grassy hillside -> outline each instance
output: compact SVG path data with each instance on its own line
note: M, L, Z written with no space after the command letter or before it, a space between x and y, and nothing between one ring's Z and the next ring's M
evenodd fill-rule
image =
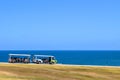
M44 65L40 64L42 65L30 64L5 64L1 63L0 66L0 80L120 80L120 68L110 67L91 67L85 66L87 67L83 66L73 66L57 65Z

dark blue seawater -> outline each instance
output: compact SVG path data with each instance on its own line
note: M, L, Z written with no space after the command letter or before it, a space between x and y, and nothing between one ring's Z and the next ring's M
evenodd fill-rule
M0 62L7 62L8 60L8 54L12 53L15 54L29 54L33 55L36 54L47 55L51 55L55 56L58 61L58 63L66 64L70 64L85 65L97 65L112 66L120 66L120 51L46 51L32 50L34 51L30 50L32 51L28 50L20 50L14 51L16 50L13 50L9 51L0 51Z

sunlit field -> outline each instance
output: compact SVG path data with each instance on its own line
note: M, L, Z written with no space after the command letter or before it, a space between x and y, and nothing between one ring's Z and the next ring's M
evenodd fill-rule
M77 66L61 65L56 65L40 64L7 64L1 63L0 66L0 80L120 80L120 68L118 67L103 67L87 66Z

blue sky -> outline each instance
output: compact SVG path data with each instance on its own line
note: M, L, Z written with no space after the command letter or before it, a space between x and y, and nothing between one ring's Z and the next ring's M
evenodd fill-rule
M1 0L0 3L0 50L120 50L120 0Z

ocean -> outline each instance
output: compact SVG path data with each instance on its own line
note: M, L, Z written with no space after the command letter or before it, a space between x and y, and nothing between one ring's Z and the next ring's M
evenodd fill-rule
M59 51L60 50L56 51L58 50L54 51L49 51L45 50L47 51L37 50L9 50L3 51L4 50L0 51L0 62L8 62L8 54L12 53L13 54L28 54L35 55L33 54L47 55L51 55L55 56L58 62L58 63L63 64L68 64L83 65L94 65L109 66L120 66L120 51L73 51L75 50L71 51L68 50L64 51L65 50L61 51L63 50Z

